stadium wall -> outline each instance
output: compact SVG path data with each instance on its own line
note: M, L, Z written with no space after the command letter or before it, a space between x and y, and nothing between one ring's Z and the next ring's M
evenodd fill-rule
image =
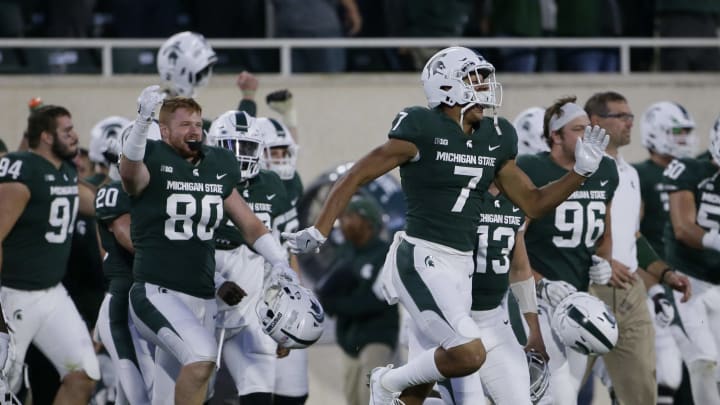
M396 113L407 105L424 105L425 101L418 75L394 74L355 74L351 75L312 75L285 77L274 75L259 75L260 88L257 94L259 115L273 115L264 102L265 95L272 90L288 88L293 92L299 115L299 135L301 147L298 169L307 183L335 163L357 159L374 146L383 142ZM499 74L504 91L501 115L511 120L522 110L531 106L546 106L562 95L577 95L581 105L593 92L611 90L620 92L628 98L636 118L631 145L623 150L624 157L631 162L644 159L646 154L640 143L640 117L645 108L656 101L671 100L683 104L695 118L701 147L706 148L709 131L720 111L720 75L705 74L587 75L556 74L548 75L523 75ZM142 88L157 81L156 76L117 76L106 79L96 76L0 76L0 106L5 124L0 136L12 149L17 145L26 124L27 100L38 95L47 103L61 104L69 108L83 145L88 145L90 130L94 123L109 115L134 116L136 99ZM241 95L235 84L235 75L215 75L210 86L200 91L198 99L203 106L205 117L214 117L227 110L235 108Z

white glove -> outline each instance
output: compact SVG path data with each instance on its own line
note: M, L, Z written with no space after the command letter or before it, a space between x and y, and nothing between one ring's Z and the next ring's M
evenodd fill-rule
M544 300L554 308L565 298L571 294L578 291L575 287L567 282L559 280L555 281L545 279L541 279L536 286L537 297Z
M162 104L163 100L166 96L164 92L160 90L160 86L156 85L152 85L147 87L143 90L138 98L138 116L144 121L149 121L153 118L155 110Z
M702 243L703 247L717 251L720 251L720 235L717 229L712 229L704 234L702 238Z
M596 284L601 285L607 285L610 280L612 276L612 268L609 262L603 258L596 255L592 256L593 265L589 269L589 275L590 281Z
M326 240L326 238L316 227L312 226L294 233L288 232L284 232L280 235L287 240L286 241L291 253L296 254L315 252L315 253L319 252L319 248Z
M293 269L288 265L284 263L279 263L272 266L270 270L269 281L268 285L273 284L278 280L282 280L296 284L300 284L299 278Z
M578 140L575 147L575 160L574 171L582 176L589 177L597 170L601 161L609 141L609 136L605 134L605 130L597 126L586 126L583 138Z
M657 326L661 328L668 327L674 319L675 315L675 310L669 299L667 298L663 287L659 285L652 286L648 292L648 294L653 302L655 315L654 319Z

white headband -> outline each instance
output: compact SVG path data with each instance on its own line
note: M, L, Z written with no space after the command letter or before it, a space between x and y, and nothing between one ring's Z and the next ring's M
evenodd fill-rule
M550 131L557 131L563 127L572 120L578 117L584 116L587 117L587 114L584 109L575 103L570 102L565 104L560 108L562 113L561 115L555 114L551 117L549 123L549 127Z

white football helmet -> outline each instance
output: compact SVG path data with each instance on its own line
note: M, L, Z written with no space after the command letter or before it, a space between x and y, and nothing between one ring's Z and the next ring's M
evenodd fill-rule
M157 68L163 85L173 95L193 97L196 89L207 85L212 74L212 69L217 60L217 56L212 48L201 34L185 31L176 34L167 39L158 51L157 60Z
M108 142L111 138L118 142L120 141L120 135L124 127L130 123L129 119L118 116L111 116L105 118L97 123L91 130L91 138L89 146L89 157L92 162L102 164L108 167L110 163L116 163L118 155L108 151Z
M552 328L554 332L566 346L586 355L596 354L600 355L609 352L617 344L618 330L616 319L610 309L600 299L583 292L574 292L561 301L555 309L551 322Z
M279 121L273 118L260 117L256 119L256 124L265 143L265 152L261 161L262 167L275 172L284 180L289 180L293 178L296 170L297 153L299 148L293 139L289 129ZM282 149L283 157L272 157L272 150Z
M697 137L694 130L697 124L687 110L678 103L666 101L662 101L652 105L644 112L641 123L641 137L643 146L657 153L677 158L692 157L695 153L697 142Z
M269 285L256 305L256 311L262 326L263 331L276 341L280 346L292 349L305 348L316 342L323 334L324 311L314 294L306 288L284 280L279 280Z
M518 142L518 155L533 154L549 151L550 149L543 135L543 130L545 109L540 107L532 107L523 111L514 119L513 124L517 134Z
M259 173L260 167L260 160L264 152L264 144L263 139L257 127L255 118L243 111L230 110L224 113L214 120L209 130L207 140L208 144L229 150L233 152L240 166L241 176L241 180L247 180L253 178Z
M530 378L530 399L535 404L543 397L550 383L550 371L548 363L545 360L539 353L533 352L526 352L526 357L528 362Z
M429 107L434 108L441 104L452 106L456 105L477 104L484 107L496 108L501 106L502 98L502 86L496 82L494 66L478 54L467 48L454 46L440 50L428 60L421 74L421 78ZM467 84L464 79L468 80Z
M714 161L718 164L720 164L720 115L714 123L710 131L710 136L709 151Z

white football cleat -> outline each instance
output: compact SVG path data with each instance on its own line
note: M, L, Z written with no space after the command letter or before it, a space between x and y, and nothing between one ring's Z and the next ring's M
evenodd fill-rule
M373 369L369 375L370 400L368 405L405 405L399 398L399 393L395 393L385 388L381 383L381 377L394 367L392 363L384 367L377 367Z

